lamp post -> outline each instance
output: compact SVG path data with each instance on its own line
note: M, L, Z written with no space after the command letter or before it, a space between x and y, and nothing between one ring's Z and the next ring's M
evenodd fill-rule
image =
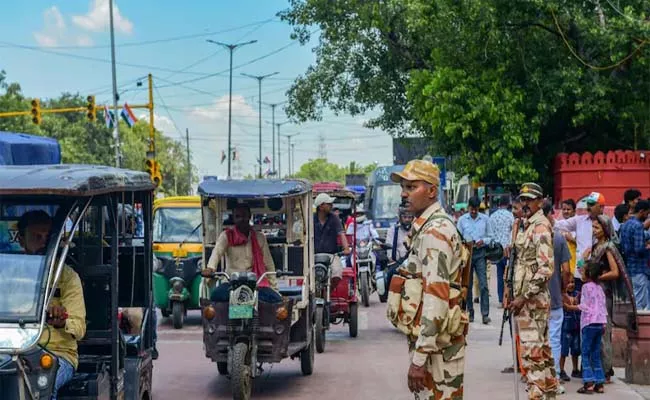
M258 80L259 96L258 102L259 126L259 157L258 161L259 167L259 178L263 177L262 176L262 103L261 98L262 94L261 89L262 85L262 81L266 78L270 77L279 73L280 72L275 72L270 74L264 75L256 75L258 76L242 73L242 75L250 78Z
M258 40L251 40L251 41L233 44L228 44L208 39L207 42L219 45L224 47L228 49L230 53L230 63L229 86L229 102L228 125L228 169L228 180L231 176L231 153L232 151L231 142L232 110L232 82L233 60L233 53L236 49L246 45L256 43Z

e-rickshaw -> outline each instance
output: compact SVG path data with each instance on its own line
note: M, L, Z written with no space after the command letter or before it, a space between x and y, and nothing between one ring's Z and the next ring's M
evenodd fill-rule
M178 329L182 328L187 311L199 309L200 287L202 280L200 275L202 258L201 203L199 196L176 196L158 199L154 203L153 232L154 270L153 276L155 305L160 309L163 316L167 318L171 315L174 328Z
M330 324L336 324L347 323L349 328L349 335L356 338L358 334L358 308L357 285L356 224L354 224L353 234L347 236L348 243L351 247L351 252L348 263L344 258L341 263L345 266L341 280L335 288L331 289L331 272L330 267L333 257L342 257L342 252L335 255L325 254L315 254L316 306L315 314L316 350L320 353L324 352L326 341L326 331L329 330ZM314 197L320 193L326 193L336 199L332 207L338 210L339 218L343 223L348 217L356 215L356 193L345 189L329 190L323 187L323 190L314 191Z
M230 377L234 399L250 399L253 379L262 375L262 363L277 363L286 358L300 358L302 375L312 375L314 360L314 331L313 327L314 293L313 220L311 214L312 200L310 183L300 180L226 180L206 179L199 186L202 204L204 235L204 265L207 265L219 235L233 222L231 212L238 203L245 203L251 208L253 221L260 221L259 216L278 216L274 225L278 232L267 239L276 270L282 302L273 304L258 301L258 285L268 272L259 277L253 272L244 273L233 272L223 257L214 276L221 283L230 282L230 302L215 302L210 300L208 290L201 295L203 338L206 357L217 363L219 373ZM252 229L264 232L268 226L263 224L256 224Z
M58 391L58 399L150 399L152 391L153 351L151 215L154 187L146 173L99 166L75 165L0 166L0 292L4 294L0 300L0 394L3 399L35 400L51 398L62 354L51 346L50 340L54 327L49 325L50 306L66 304L61 291L61 277L71 269L79 276L85 308L85 334L77 339L78 366L71 380ZM26 254L17 224L25 212L38 212L41 218L52 222L45 249ZM137 205L143 208L144 232L142 239L127 233L127 222L120 211L126 205ZM130 324L121 324L120 316L128 315ZM67 324L68 313L63 316Z

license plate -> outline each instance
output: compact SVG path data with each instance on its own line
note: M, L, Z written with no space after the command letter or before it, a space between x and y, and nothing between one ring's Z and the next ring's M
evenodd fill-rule
M253 318L253 305L229 305L229 319L249 319Z

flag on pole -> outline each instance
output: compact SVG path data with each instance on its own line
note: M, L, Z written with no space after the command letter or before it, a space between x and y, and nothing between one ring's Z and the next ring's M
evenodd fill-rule
M263 160L264 164L268 164L272 162L271 161L268 156L265 156L264 161Z
M106 127L110 129L111 128L114 126L114 119L113 114L109 109L107 105L104 105L104 112Z
M134 114L132 110L128 105L129 104L125 103L123 108L121 111L121 116L129 126L130 127L131 127L138 121Z
M233 150L233 154L232 159L234 160L238 160L239 158L239 152L237 150Z
M226 156L225 151L222 150L221 160L221 164L223 164L227 157Z

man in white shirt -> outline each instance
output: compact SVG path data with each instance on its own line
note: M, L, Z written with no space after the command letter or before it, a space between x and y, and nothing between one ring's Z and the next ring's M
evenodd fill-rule
M603 195L597 192L592 192L586 200L588 213L585 215L576 215L570 218L562 220L556 220L554 230L560 232L565 232L574 233L577 245L576 254L577 264L582 264L578 261L587 259L591 251L593 243L593 230L592 221L603 213L603 208L605 205L605 199ZM576 290L580 290L579 285L582 281L582 272L580 268L575 268L574 276L576 283Z

